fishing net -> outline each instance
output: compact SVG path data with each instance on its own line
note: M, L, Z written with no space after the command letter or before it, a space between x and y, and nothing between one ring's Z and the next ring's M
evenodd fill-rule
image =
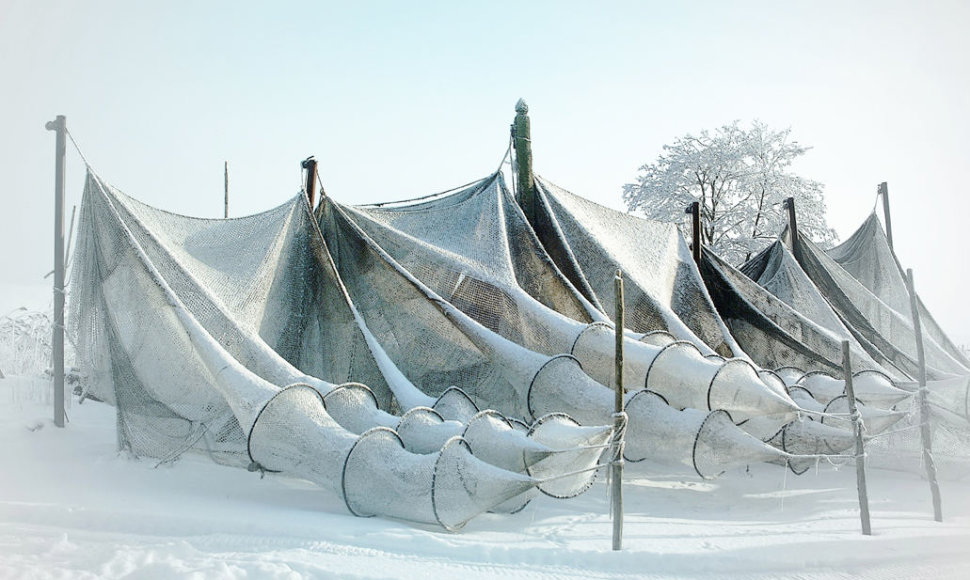
M842 373L842 340L849 340L853 368L883 369L855 339L841 323L821 296L800 270L779 276L788 284L799 288L779 292L779 296L758 283L760 276L752 280L708 249L704 247L700 269L718 311L733 335L748 355L762 367L773 369L792 367L805 371L823 370L836 374ZM765 252L766 262L787 263L785 247L778 243ZM802 302L808 302L812 306L803 308ZM816 319L812 318L811 313L822 314ZM801 301L794 301L795 296L803 297Z
M420 420L423 408L397 417L378 408L385 402L391 409L400 405L394 392L409 394L347 298L303 196L268 212L237 220L201 220L169 214L137 203L89 174L86 184L75 261L70 327L92 393L117 407L119 444L134 453L168 460L190 450L206 453L218 461L304 477L340 494L353 514L394 517L456 529L482 511L525 505L531 491L546 485L563 497L585 489L612 434L612 427L582 427L567 422L553 432L536 428L533 432L482 427L484 420L475 420L476 407L460 391L445 389L436 402L445 416L427 408L440 426ZM472 443L483 452L503 446L506 470L471 454ZM392 426L409 435L412 451ZM367 378L372 384L331 382Z
M918 370L916 360L916 340L910 316L897 311L880 299L829 256L803 237L799 235L795 254L802 269L813 281L832 308L859 339L867 341L880 353L911 377L917 376ZM925 334L924 344L928 377L940 379L955 375L968 375L970 371L961 361L943 347L931 335Z
M638 333L665 329L678 339L692 341L706 353L714 351L724 356L738 356L743 354L717 314L684 240L675 226L643 219L598 205L569 192L544 179L536 177L536 229L542 242L558 265L577 288L585 288L608 313L615 312L613 274L619 269L624 272L627 326Z
M829 256L881 301L908 320L912 319L912 308L903 270L899 263L877 218L873 212L864 222L857 231L841 244L826 251ZM941 348L966 369L970 369L970 361L943 331L921 300L917 298L922 330Z

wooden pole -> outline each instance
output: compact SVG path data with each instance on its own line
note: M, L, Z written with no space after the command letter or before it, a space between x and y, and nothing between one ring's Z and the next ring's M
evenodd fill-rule
M843 362L845 381L845 389L856 440L856 457L857 487L859 500L862 531L863 535L871 535L871 528L865 465L865 453L863 435L863 425L861 417L858 411L854 390L850 352L850 342L842 341Z
M516 155L516 166L518 186L518 202L530 224L535 225L535 199L534 178L532 164L531 135L531 123L528 113L528 106L524 100L520 98L515 105L516 114L513 125L513 143Z
M891 217L887 182L883 182L878 185L878 193L882 196L886 233L888 242L890 249L894 250Z
M45 129L56 131L55 160L55 186L54 247L54 281L53 285L54 305L54 319L52 341L52 351L54 404L53 417L55 426L63 428L65 424L64 361L64 280L65 276L64 233L64 188L66 157L66 117L59 114L55 120L46 123Z
M923 451L922 455L931 491L935 520L942 523L942 515L941 498L932 451L932 439L929 420L929 408L927 399L925 355L917 295L916 295L912 269L908 269L906 279L910 300L917 351L918 365L918 381L919 385L918 398L920 421L920 428Z
M686 211L691 217L692 239L692 255L696 265L700 265L701 259L701 238L700 207L699 202L693 202L687 207Z
M788 212L789 222L789 229L792 247L792 251L797 260L800 256L799 243L799 237L795 206L795 201L793 197L787 197L784 203Z
M624 399L624 347L623 343L624 333L624 297L622 271L617 269L614 281L615 299L616 306L615 325L615 398L614 413L615 427L618 431L624 427L625 419L623 415ZM618 437L618 449L614 450L615 456L611 465L611 486L613 525L613 537L612 550L617 551L622 549L623 513L622 488L623 467L622 440Z
M317 163L313 156L310 156L301 163L302 168L306 170L305 192L306 192L311 210L312 210L315 204L316 177Z
M226 160L224 163L224 218L229 218L229 182L228 167L228 163Z

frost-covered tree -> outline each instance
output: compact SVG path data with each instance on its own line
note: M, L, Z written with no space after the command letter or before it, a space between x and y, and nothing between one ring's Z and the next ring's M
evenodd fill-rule
M652 219L677 222L682 221L685 209L691 202L699 201L702 213L703 241L726 259L736 264L742 263L776 236L788 221L781 202L788 197L795 197L800 232L824 246L836 241L836 234L827 224L822 184L791 173L792 162L810 149L790 139L790 129L775 132L756 120L747 130L735 122L712 131L703 130L697 136L688 134L663 147L662 155L654 162L640 166L637 182L624 185L623 198L629 210L639 212Z

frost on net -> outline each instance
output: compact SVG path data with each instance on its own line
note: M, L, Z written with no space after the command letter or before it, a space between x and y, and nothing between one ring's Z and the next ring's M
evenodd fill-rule
M831 257L803 236L797 236L797 245L792 253L801 269L812 281L845 325L854 332L864 346L867 340L877 351L910 377L916 377L918 373L915 332L910 316L898 311L881 299ZM970 374L970 370L962 362L936 341L932 335L924 332L924 342L928 376L937 379Z
M912 310L904 272L888 242L887 236L874 212L863 223L845 242L825 252L847 272L881 301L908 320L912 320ZM966 369L970 369L970 361L943 331L922 302L918 299L918 305L923 332L950 356Z
M584 323L561 315L548 305L555 297L545 296L545 303L523 291L516 278L514 252L516 241L530 241L529 250L545 255L532 237L510 236L513 228L529 233L524 217L506 190L497 190L495 181L484 180L454 193L430 201L386 203L379 207L338 207L376 253L387 254L384 263L396 263L402 277L417 282L434 303L454 308L484 327L519 345L553 357L539 368L538 377L575 370L575 362L581 363L583 372L603 385L612 383L614 338L611 324L600 322ZM627 332L625 370L630 389L649 388L686 417L695 409L704 413L728 411L735 420L757 428L749 430L769 440L784 430L787 435L780 445L806 453L841 447L849 439L814 422L805 427L789 426L788 412L796 407L785 393L785 384L765 371L760 371L744 360L725 360L714 355L705 355L694 343L669 339L652 344L656 337ZM598 392L604 396L592 407L609 408L606 392L600 387L582 388L575 378L571 390L560 389L555 397L538 397L542 389L531 386L526 404L530 413L553 404L583 419L599 420L586 399ZM631 425L627 446L640 444L659 435L643 430L646 425L661 425L659 406L646 404L652 397L630 397L627 409ZM563 289L561 276L548 259L542 259L543 268L531 271L530 278L547 287ZM664 441L693 440L698 431L682 421L675 423L694 435L662 436ZM344 226L323 224L337 238L354 233L336 233ZM556 356L565 345L571 357ZM470 287L489 290L470 293L463 289ZM344 271L344 279L351 280L352 272ZM373 292L373 282L363 286ZM722 452L735 444L725 443ZM755 416L759 421L744 421ZM460 319L456 314L445 318Z
M745 356L719 318L691 257L685 241L674 225L650 221L601 206L567 191L542 178L536 177L536 220L542 241L565 274L572 272L571 280L577 288L587 287L608 314L614 312L613 277L618 268L624 272L629 329L639 332L666 330L678 339L692 341L706 351L712 350L723 356Z
M607 427L580 427L567 418L555 417L526 431L494 413L480 412L457 396L447 397L439 410L416 408L400 417L378 410L375 392L357 383L338 385L303 372L293 362L331 377L374 375L383 371L337 280L328 278L326 249L314 226L304 196L267 213L238 220L197 220L169 214L136 203L89 174L86 185L73 282L71 325L81 366L91 379L90 393L117 405L120 445L136 453L167 459L193 448L221 461L304 477L336 492L356 515L380 515L457 528L479 512L519 510L537 488L559 497L577 493L587 486L589 477L572 473L596 462L612 432ZM328 350L337 350L347 358L335 362Z
M757 364L768 369L794 367L804 371L824 371L841 377L843 368L841 340L850 341L853 368L885 371L858 343L849 331L844 327L808 280L797 272L783 278L791 285L805 285L800 291L778 292L788 297L814 295L812 308L797 310L794 299L784 300L749 278L708 249L704 247L700 270L718 311L733 335L744 350ZM812 311L828 314L820 319L829 322L828 326L819 323L811 315ZM776 255L771 259L776 262L784 261L786 256ZM788 251L781 246L772 250L780 253Z

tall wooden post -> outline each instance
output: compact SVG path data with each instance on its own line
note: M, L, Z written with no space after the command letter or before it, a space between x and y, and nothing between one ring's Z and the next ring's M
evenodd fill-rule
M301 163L301 167L306 170L305 192L306 192L311 210L312 210L315 204L316 179L317 173L317 163L313 156L310 156Z
M795 201L793 197L789 197L785 199L784 204L788 212L789 224L789 229L792 246L792 251L796 258L796 259L800 256L797 221L795 206Z
M888 187L887 182L883 182L878 185L878 194L882 196L884 216L887 239L890 249L894 250L892 229L890 207L888 196Z
M929 421L929 408L927 398L925 355L917 295L916 295L912 269L908 269L906 281L910 299L917 352L919 370L918 375L919 390L918 397L921 436L923 451L922 455L931 491L935 521L942 522L941 496L937 479L935 464L932 454L932 439Z
M853 377L850 354L850 342L842 341L843 362L845 381L845 389L856 440L856 457L857 487L859 500L862 531L863 535L871 535L871 527L867 489L865 463L865 453L863 435L863 426L861 417L858 412L857 403L854 392Z
M226 160L224 163L224 218L229 218L229 182L228 167L228 163Z
M524 100L520 98L515 105L516 114L513 125L513 141L516 157L517 178L518 186L518 202L530 224L535 225L535 188L532 164L531 135L531 123L528 114L528 106Z
M55 427L65 427L64 358L64 304L65 300L64 289L65 268L64 241L64 188L66 156L66 117L59 114L54 121L46 123L45 129L56 131L55 160L55 177L54 258L54 284L53 288L54 306L54 319L52 341L52 352L54 405L53 416Z
M615 299L616 306L615 323L615 397L614 414L615 428L621 435L626 423L623 415L624 399L624 346L623 342L625 325L623 281L621 270L617 270L614 281ZM623 439L617 435L617 448L611 466L611 486L613 525L613 540L612 547L614 551L622 549L623 512L622 489L623 465Z
M700 265L701 259L701 233L700 210L700 206L699 202L693 202L687 207L686 211L691 217L692 239L692 255L696 265Z

